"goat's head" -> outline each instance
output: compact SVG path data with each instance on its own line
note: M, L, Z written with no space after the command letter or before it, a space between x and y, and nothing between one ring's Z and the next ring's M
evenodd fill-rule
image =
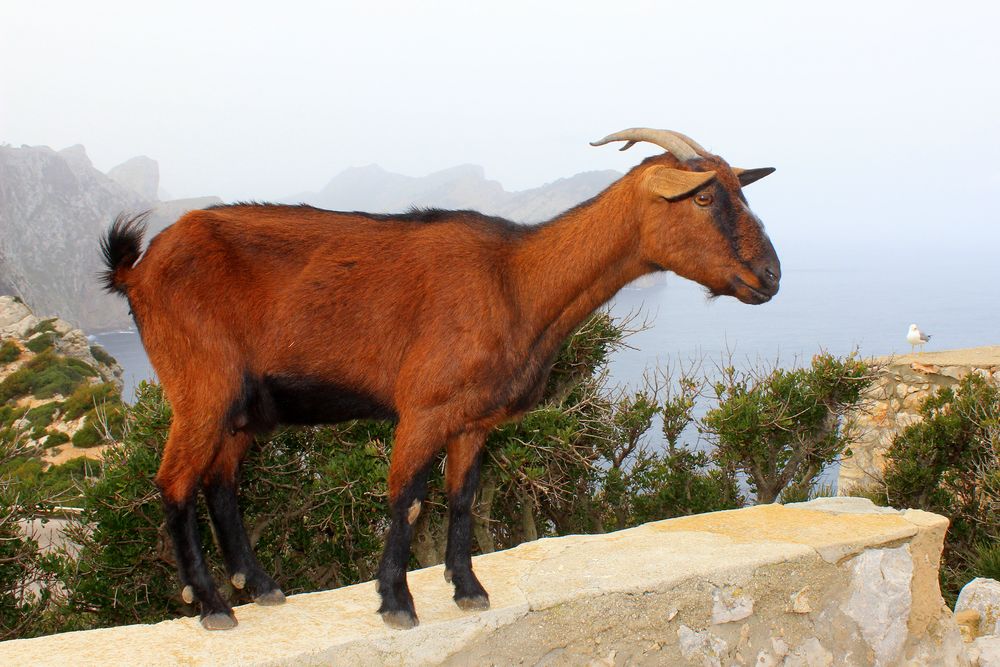
M647 141L665 148L669 153L649 158L632 170L626 179L636 190L641 252L644 260L661 269L667 269L703 285L714 295L731 295L746 303L760 304L768 301L777 293L781 274L778 257L760 221L749 208L741 188L773 172L772 168L750 169L731 168L722 158L712 155L688 137L675 132L645 128L631 128L608 136L591 144L597 146L616 141L625 141L622 151L639 141Z

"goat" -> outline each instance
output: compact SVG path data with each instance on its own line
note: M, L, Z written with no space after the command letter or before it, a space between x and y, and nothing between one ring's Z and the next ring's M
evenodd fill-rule
M105 289L125 295L174 415L157 478L186 602L199 601L202 626L222 630L237 625L230 605L219 595L201 551L195 511L196 492L203 492L232 584L248 590L259 604L283 603L285 594L257 562L247 538L236 497L237 471L253 437L284 424L332 423L359 418L391 419L397 423L388 479L390 524L378 571L379 612L387 626L407 629L419 623L405 577L413 528L425 496L428 470L437 454L445 449L449 521L445 576L454 586L454 601L464 610L487 609L490 597L473 572L471 560L471 504L478 485L485 437L495 425L518 418L538 402L559 345L583 319L635 277L665 269L702 284L713 295L731 295L748 304L766 303L778 290L781 266L771 243L740 189L774 169L737 170L681 133L633 127L593 143L652 141L668 152L646 159L596 197L541 225L523 226L470 211L417 210L397 215L326 211L303 205L232 204L189 212L153 239L140 261L144 216L119 215L102 240Z

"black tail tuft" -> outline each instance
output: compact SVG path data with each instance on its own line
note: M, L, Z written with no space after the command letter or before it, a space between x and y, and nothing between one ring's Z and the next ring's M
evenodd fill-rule
M107 234L100 242L101 251L107 269L100 274L101 281L107 291L126 295L123 272L131 268L140 257L143 238L146 230L146 221L151 211L148 211L134 215L122 213L117 216Z

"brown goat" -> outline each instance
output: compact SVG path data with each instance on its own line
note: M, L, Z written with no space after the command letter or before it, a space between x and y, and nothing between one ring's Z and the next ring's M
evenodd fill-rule
M140 262L144 218L119 216L102 242L106 287L127 296L147 351L173 409L173 421L156 482L160 488L186 600L199 600L204 628L232 628L237 620L217 590L202 555L195 515L196 493L203 490L231 580L263 604L282 603L285 595L259 565L248 542L236 498L237 471L253 436L283 423L316 424L359 418L383 418L397 421L388 482L391 522L378 574L382 618L390 626L406 628L418 623L405 576L413 525L419 513L430 465L442 448L447 453L446 480L450 515L445 575L455 586L455 602L464 609L486 609L490 601L471 566L471 503L477 487L485 437L494 426L519 417L537 402L560 344L582 320L628 282L648 272L666 269L703 284L715 295L732 295L751 305L766 302L777 292L780 274L778 258L758 219L749 209L740 188L774 170L736 170L683 135L662 130L631 129L595 143L650 141L670 151L644 161L598 196L541 225L530 227L468 211L418 211L397 215L333 212L302 206L239 204L191 212L153 239Z

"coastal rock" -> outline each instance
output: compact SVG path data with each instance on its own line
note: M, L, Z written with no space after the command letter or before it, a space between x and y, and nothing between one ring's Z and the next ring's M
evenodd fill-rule
M969 610L974 610L979 613L979 635L1000 635L1000 582L986 578L975 578L963 587L955 604L955 612L957 613Z

